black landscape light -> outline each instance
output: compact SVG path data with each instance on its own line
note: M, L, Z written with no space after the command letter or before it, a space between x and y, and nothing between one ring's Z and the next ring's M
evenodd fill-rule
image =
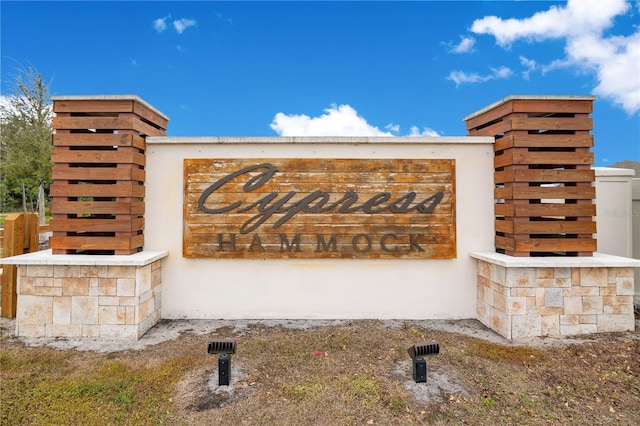
M218 354L218 386L228 386L230 382L230 355L235 353L236 349L236 342L232 339L216 339L209 342L207 350L208 354Z
M426 362L423 358L424 356L435 355L439 354L440 347L439 342L435 341L425 342L413 345L407 349L409 355L412 359L413 369L413 378L416 383L427 383L427 367Z

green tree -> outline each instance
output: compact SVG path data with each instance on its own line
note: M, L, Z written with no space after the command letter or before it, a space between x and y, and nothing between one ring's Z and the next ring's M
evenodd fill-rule
M48 194L51 181L52 121L53 116L48 85L43 79L43 75L31 67L26 68L18 68L9 87L9 92L0 96L0 211L11 211L26 206L27 210L34 211L37 203L39 185L43 184L46 194Z

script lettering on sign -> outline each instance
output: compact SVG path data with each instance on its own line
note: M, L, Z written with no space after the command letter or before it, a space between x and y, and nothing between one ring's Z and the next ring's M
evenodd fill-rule
M183 256L189 257L236 258L456 258L455 210L455 160L403 159L377 160L331 159L184 159L185 187Z

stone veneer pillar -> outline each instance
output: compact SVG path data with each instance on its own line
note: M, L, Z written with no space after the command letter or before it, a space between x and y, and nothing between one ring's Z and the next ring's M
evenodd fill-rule
M88 255L52 255L50 250L2 259L4 263L18 265L16 335L29 338L48 337L81 337L130 339L137 340L161 319L161 261L168 253L144 251L128 256Z
M539 336L562 337L594 333L633 331L635 323L633 302L634 292L634 267L640 267L640 261L616 256L597 254L589 258L584 257L570 258L563 257L519 258L497 253L472 253L478 262L477 283L477 319L507 339L520 339Z

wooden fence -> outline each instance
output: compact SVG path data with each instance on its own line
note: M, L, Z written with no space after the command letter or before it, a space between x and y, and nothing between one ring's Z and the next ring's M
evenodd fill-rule
M497 251L513 256L543 256L547 255L590 256L596 249L596 242L592 234L597 231L594 217L596 213L593 162L593 137L589 134L594 125L589 115L592 111L593 97L518 97L514 96L497 103L465 119L469 136L492 136L496 137L494 162L495 172L495 246Z
M52 161L53 163L51 193L52 230L51 247L54 254L131 254L142 250L144 222L145 136L163 136L169 120L136 96L53 97L56 116L53 121L54 128Z
M38 216L34 214L10 214L5 219L5 226L2 232L2 243L3 257L9 257L31 252L38 251L39 247L39 234L41 231L38 221ZM16 315L17 299L17 269L16 265L3 265L0 279L1 287L1 314L3 317L14 318Z

